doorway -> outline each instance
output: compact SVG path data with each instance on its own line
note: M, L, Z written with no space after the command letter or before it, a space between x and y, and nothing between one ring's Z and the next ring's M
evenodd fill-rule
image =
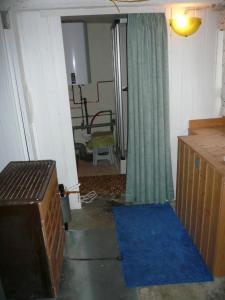
M93 177L98 176L98 183L101 176L112 176L126 173L127 124L127 95L128 91L127 84L126 27L126 15L106 15L104 16L85 16L79 17L69 16L61 18L62 24L66 65L70 103L70 107L73 131L74 143L79 181L86 177ZM69 37L67 27L71 26ZM112 152L109 157L109 152L108 143ZM74 56L74 60L70 59Z

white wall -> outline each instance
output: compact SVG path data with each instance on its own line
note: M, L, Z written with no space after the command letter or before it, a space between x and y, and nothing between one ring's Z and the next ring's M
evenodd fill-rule
M217 13L206 10L197 12L202 19L202 25L197 33L187 38L181 37L177 35L169 30L169 52L170 84L170 121L172 161L173 169L174 181L175 183L177 160L177 136L183 135L187 135L188 131L188 121L192 119L210 118L219 116L221 103L220 96L220 91L217 90L217 51L219 31L217 29ZM171 11L168 11L167 17L171 17Z
M12 64L8 55L7 46L7 36L10 30L3 30L1 22L0 23L0 68L1 72L0 79L0 113L1 111L0 119L0 172L10 161L19 160L23 160L27 159L27 152L25 139L20 111L18 95L15 81L13 81Z
M56 160L58 179L60 183L64 183L68 187L73 186L78 182L76 165L72 133L72 126L70 116L70 112L64 55L62 36L61 23L60 18L56 16L42 17L39 12L19 12L17 17L21 46L26 86L29 96L30 109L29 114L32 121L32 125L38 159L51 159ZM74 197L70 199L72 208L79 207L80 205L78 197Z

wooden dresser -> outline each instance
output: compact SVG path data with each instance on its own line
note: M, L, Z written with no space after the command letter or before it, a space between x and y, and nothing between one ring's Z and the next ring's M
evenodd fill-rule
M225 153L225 127L221 126L205 126L200 122L200 128L194 122L195 128L190 128L189 133L194 135L178 138L178 163L177 180L176 203L176 211L181 221L189 233L211 271L216 276L225 276L225 163L224 159Z
M0 275L5 293L7 298L20 299L29 299L55 297L58 291L61 267L63 259L64 239L64 233L61 216L60 203L55 161L31 161L29 162L11 162L7 166L0 174Z

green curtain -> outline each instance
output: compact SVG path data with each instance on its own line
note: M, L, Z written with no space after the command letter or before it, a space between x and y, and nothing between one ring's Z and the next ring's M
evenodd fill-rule
M140 203L161 203L172 200L174 196L172 176L170 145L169 120L169 102L168 79L168 54L167 31L165 15L160 13L155 14L132 14L128 16L127 40L128 62L128 136L127 174L126 191L126 201Z

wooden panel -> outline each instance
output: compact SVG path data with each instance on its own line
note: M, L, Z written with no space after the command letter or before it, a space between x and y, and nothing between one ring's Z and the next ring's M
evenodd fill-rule
M179 217L181 216L181 204L182 198L181 200L182 195L183 183L183 175L184 157L184 144L180 139L178 142L178 160L177 173L177 177L176 194L176 212Z
M64 242L65 239L64 232L61 227L61 230L58 230L58 234L57 237L55 241L55 248L54 246L55 252L52 253L50 260L51 267L54 280L54 293L56 294L58 293L60 277L60 272L62 265L63 260Z
M225 135L225 119L224 117L222 118L205 119L195 120L190 120L189 123L189 135Z
M48 188L47 189L44 195L43 201L39 203L39 207L41 218L42 224L44 224L45 223L46 215L47 214L49 210L48 207L50 204L51 199L54 197L58 187L56 171L56 169L54 169L53 173L49 182Z
M61 252L60 249L63 248L64 240L64 233L62 224L61 219L61 210L59 205L56 205L54 213L54 219L52 232L51 234L53 238L50 247L50 253L49 260L51 268L51 275L53 283L53 288L56 295L57 291L59 286L59 280L60 272L62 261L63 256L60 256Z
M64 231L62 221L61 211L60 204L60 197L58 191L58 186L57 179L55 171L49 183L48 189L45 194L44 199L39 205L40 212L42 224L42 230L47 251L48 261L50 269L50 273L52 284L52 289L55 296L58 290L59 284L59 279L63 256L62 251L64 243Z
M216 168L216 170L225 176L225 164L224 160L225 148L225 136L223 137L219 135L208 136L206 135L196 135L192 136L182 137L180 139L190 148L194 150L196 152L208 162Z
M187 193L188 171L189 157L190 149L185 144L184 147L184 157L183 155L184 163L182 175L182 184L181 201L181 207L180 218L183 225L185 225L186 204L187 198Z
M221 127L217 127L201 128L197 128L189 129L189 135L203 135L208 136L206 135L210 136L215 135L223 136L224 138L225 134L225 126Z
M177 198L176 209L181 220L185 226L208 266L212 271L215 276L225 276L225 181L225 164L224 160L225 150L225 125L218 127L201 128L201 126L206 126L206 123L193 122L192 126L199 126L201 131L205 134L203 134L179 138L178 174L177 183ZM215 120L212 126L220 124ZM215 132L211 135L206 135L210 132ZM222 123L225 122L225 118L223 118Z
M222 187L222 176L216 173L215 172L214 185L212 197L211 213L209 229L209 243L206 261L211 270L214 270L214 266L215 251L216 239L217 229L218 219L220 208L221 189Z
M202 216L204 204L205 194L205 190L206 170L206 164L205 160L201 159L200 163L199 180L199 185L197 201L196 218L196 226L194 236L194 241L195 243L198 247L200 249L201 242L202 222Z
M41 225L37 205L31 205L15 206L6 206L0 208L0 275L7 299L22 299L49 298L53 295L51 291L51 285L49 273L47 266L47 258L45 253L43 237L41 233Z
M202 223L201 236L200 251L204 258L206 260L208 252L209 242L209 237L210 227L209 229L211 216L212 210L211 212L212 202L212 198L215 181L214 183L214 172L215 174L214 168L213 168L208 164L207 163L206 169L206 173L205 192L205 199L202 214Z
M193 195L193 190L194 168L195 164L194 159L194 151L190 149L189 153L188 170L187 185L186 202L185 221L185 226L188 232L190 232L191 215L191 211Z
M213 118L209 119L205 119L191 120L189 122L189 129L198 128L203 128L216 127L225 126L225 118Z
M215 249L214 259L213 270L215 276L224 276L225 274L225 184L224 179L223 177L222 185L221 202L220 200L219 214L217 231Z
M190 235L193 239L194 240L196 230L197 216L196 212L197 210L197 203L199 191L199 181L200 175L199 177L200 171L201 159L199 155L196 153L194 153L194 163L193 182L193 187L192 202L191 211L190 228L190 232L189 230Z

